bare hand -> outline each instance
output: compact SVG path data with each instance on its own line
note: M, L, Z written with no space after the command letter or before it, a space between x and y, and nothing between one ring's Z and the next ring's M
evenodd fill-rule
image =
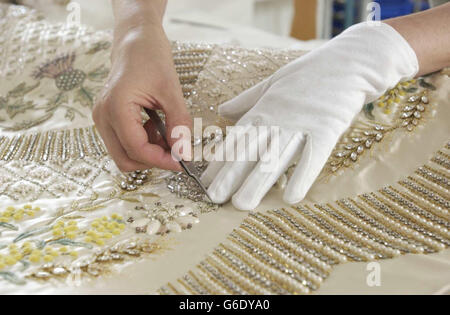
M191 128L191 119L186 107L176 71L173 62L170 44L165 35L162 27L152 25L128 30L124 35L116 36L112 53L112 67L108 81L100 98L93 111L93 118L100 134L110 154L121 171L130 171L155 167L174 170L180 170L179 164L172 157L170 151L150 121L143 124L142 119L142 107L162 110L166 116L166 124L169 146L173 145L177 140L170 137L173 128L177 126L186 126Z

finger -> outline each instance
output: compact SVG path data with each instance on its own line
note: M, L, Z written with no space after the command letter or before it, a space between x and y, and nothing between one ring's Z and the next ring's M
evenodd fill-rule
M258 163L237 192L232 198L233 205L237 208L243 210L251 210L257 207L262 199L289 165L298 152L302 149L304 142L304 136L299 133L286 132L281 131L277 141L272 136L269 150L262 156L262 160Z
M157 106L161 108L165 115L168 141L170 146L178 139L171 139L172 130L177 126L184 126L190 129L192 128L192 120L188 110L184 99L182 94L181 87L178 85L172 89L163 93L158 100Z
M225 161L210 161L206 169L203 173L200 178L201 182L207 187L209 187L219 172L221 168L225 165Z
M141 119L141 107L133 104L132 106L126 106L118 113L114 113L110 119L113 122L112 127L127 155L131 159L146 165L171 170L181 170L179 163L174 159L172 157L169 151L165 151L161 146L149 143L149 139L147 133L142 124Z
M244 126L231 126L231 128L227 128L228 134L225 139L217 143L211 142L205 146L203 153L206 159L210 158L208 167L202 175L207 183L209 179L209 184L214 179L221 167L227 160L232 160L236 151L236 143L239 138L246 133L251 126L249 124ZM210 152L206 152L209 148ZM212 160L210 157L212 156Z
M226 138L218 143L213 143L203 149L206 150L209 148L210 152L203 152L206 159L207 159L211 159L207 161L210 161L206 169L203 173L200 178L202 182L206 187L210 186L212 182L219 172L221 168L225 165L226 155L225 157L227 151L231 148L235 146L234 142L237 137L231 136ZM211 151L214 149L213 154ZM228 145L228 150L226 148Z
M208 193L211 199L217 203L223 203L230 199L233 193L237 191L259 160L259 152L266 142L267 144L268 135L267 128L257 128L250 125L245 134L237 134L235 150L236 150L235 160L227 160L223 166L219 171L208 189Z
M269 83L269 79L265 79L265 80L261 82L240 94L229 101L219 106L218 110L220 115L231 120L236 121L240 119L243 115L255 105L262 96L267 88Z
M212 201L218 204L222 204L228 201L236 190L237 190L256 164L256 162L243 161L227 162L220 170L208 189L208 195Z
M121 146L119 141L112 128L106 125L101 127L99 125L97 129L101 136L107 148L109 153L119 169L124 172L127 172L137 170L144 170L149 168L149 166L132 160L128 157L125 151Z
M188 161L192 159L192 148L184 148L184 146L191 146L192 120L187 108L183 96L182 98L181 92L165 97L161 102L161 107L165 114L167 134L167 141L171 149L177 142L181 145L181 156L184 160ZM174 152L175 154L179 152Z
M304 198L316 179L319 175L321 171L332 151L333 147L329 148L322 146L315 145L315 144L309 134L306 138L306 142L304 150L301 153L301 157L292 175L284 192L283 199L286 203L293 204L300 202Z
M206 187L210 186L213 181L221 169L225 165L226 159L226 152L230 152L231 149L235 147L235 141L238 138L230 133L229 136L225 138L225 141L223 140L218 143L216 143L214 147L215 151L213 154L213 159L209 162L208 166L201 176L201 180L206 186ZM210 156L206 153L206 157Z

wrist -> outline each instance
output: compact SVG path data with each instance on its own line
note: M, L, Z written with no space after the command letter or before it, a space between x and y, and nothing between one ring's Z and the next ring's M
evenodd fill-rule
M162 29L163 18L167 2L167 0L154 0L150 1L138 0L129 0L125 1L121 0L114 0L112 1L115 20L114 31L115 37L119 38L119 39L124 37L129 33L146 30L151 33L159 33Z
M121 25L114 28L114 46L120 46L126 43L135 41L139 39L144 38L147 40L157 40L160 38L165 38L165 33L162 25L154 24L138 24L137 25L129 24Z

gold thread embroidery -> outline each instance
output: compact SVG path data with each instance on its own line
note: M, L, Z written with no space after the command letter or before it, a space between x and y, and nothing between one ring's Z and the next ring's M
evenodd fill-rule
M389 258L408 253L431 253L442 250L450 245L450 235L448 217L448 183L446 174L431 165L437 156L441 156L445 165L449 161L441 149L431 160L430 163L417 169L415 176L411 176L395 185L388 186L378 191L326 204L302 205L288 209L277 209L262 213L250 213L238 229L231 233L226 244L221 244L198 267L188 273L191 278L198 275L200 271L209 274L215 284L234 293L267 291L277 294L303 294L316 290L331 270L332 265L350 260L367 261L383 258ZM177 286L169 283L158 291L162 294L170 294L168 288L175 292ZM436 206L433 210L424 204L426 199ZM205 286L203 289L211 295L218 292ZM426 179L417 173L428 175ZM430 179L429 183L424 181Z

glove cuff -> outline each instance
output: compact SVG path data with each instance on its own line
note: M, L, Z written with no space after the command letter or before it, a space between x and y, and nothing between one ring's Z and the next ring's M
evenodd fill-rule
M379 74L383 77L385 88L392 88L400 81L409 80L415 77L419 70L419 64L416 54L410 45L402 35L389 25L381 22L376 24L372 22L364 22L355 25L349 28L340 35L341 40L351 39L353 41L359 41L371 50L370 54L372 61L372 65L378 68ZM380 95L367 95L366 101L369 102L377 98Z

